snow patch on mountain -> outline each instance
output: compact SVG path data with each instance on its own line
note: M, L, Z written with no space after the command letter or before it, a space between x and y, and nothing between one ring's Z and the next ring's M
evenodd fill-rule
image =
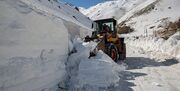
M135 36L144 35L153 35L153 32L157 31L164 28L165 27L167 27L169 22L173 22L178 20L180 17L180 12L178 12L180 9L180 1L178 0L149 0L145 2L136 7L123 16L122 18L118 20L119 23L123 22L128 26L130 26L136 30L133 33L129 34Z
M83 14L94 20L100 19L111 18L119 19L125 14L132 9L143 2L143 1L147 1L145 0L116 0L112 1L108 1L101 3L98 4L87 9L82 8L80 9Z

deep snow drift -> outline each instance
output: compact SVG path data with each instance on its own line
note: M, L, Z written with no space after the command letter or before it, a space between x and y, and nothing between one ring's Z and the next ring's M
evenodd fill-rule
M65 5L62 3L58 4L58 3L52 0L47 1L43 0L1 0L0 3L0 63L0 91L54 91L58 89L57 84L61 82L63 83L67 75L66 74L65 63L67 60L69 51L70 51L69 47L71 43L70 41L75 35L82 37L86 34L90 34L91 21L85 16L69 6ZM76 31L76 35L75 33L71 33L71 29L68 28L70 27Z
M154 55L152 56L156 56L158 58L163 58L161 57L165 56L167 57L163 57L168 59L170 58L174 58L172 57L180 59L180 32L178 32L172 36L167 40L165 40L162 38L158 38L150 36L148 37L144 37L142 36L138 37L138 40L137 37L129 37L126 39L126 43L129 45L139 48L143 49L141 51L142 53L145 52L143 53L148 52L150 52ZM160 54L162 55L158 55L158 53Z
M68 32L64 25L62 20L57 21L53 20L49 17L45 17L37 13L25 3L18 0L9 0L5 1L0 1L0 45L0 91L39 91L47 88L48 89L53 88L58 82L63 81L64 77L66 73L65 69L65 65L64 63L67 58L68 50ZM63 36L59 36L60 33Z
M111 90L114 91L118 91L122 88L124 88L119 84L121 83L120 72L124 70L125 70L125 66L116 64L112 59L101 51L100 50L97 54L97 56L89 58L89 53L96 45L96 43L92 42L88 43L84 43L81 41L82 40L78 38L74 40L74 46L78 52L71 54L67 63L67 71L70 77L69 81L67 82L69 89L69 91L107 91Z

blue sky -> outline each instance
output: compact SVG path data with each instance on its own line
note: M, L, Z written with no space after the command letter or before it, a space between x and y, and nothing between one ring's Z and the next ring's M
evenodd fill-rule
M89 7L97 4L106 0L59 0L62 1L67 2L79 7L89 8Z

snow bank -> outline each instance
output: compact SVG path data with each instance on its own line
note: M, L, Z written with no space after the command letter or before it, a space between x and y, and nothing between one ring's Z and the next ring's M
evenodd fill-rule
M64 61L67 60L68 48L68 32L64 25L62 20L57 21L53 20L49 17L45 17L37 13L23 2L18 0L8 0L4 1L0 1L0 12L1 10L0 17L0 91L34 91L49 90L55 87L59 82L63 81L66 74Z
M90 29L92 24L92 21L85 16L81 13L75 9L73 9L75 8L67 4L65 4L60 1L59 2L58 4L56 1L57 0L22 0L25 2L34 9L39 10L37 11L42 11L47 15L49 15L55 17L62 18L62 19L67 21L70 22L75 23L75 24L85 28L88 29Z
M152 51L154 52L158 52L169 55L173 57L180 58L180 34L179 32L177 33L172 36L167 40L161 39L163 38L147 37L136 37L127 39L127 41L126 41L128 45L134 46L140 48L144 49L142 50L146 52Z
M92 47L95 47L96 44L92 42L83 44L80 40L77 41L80 41L75 43L75 47L77 51L77 53L72 54L69 58L67 66L69 71L68 70L70 77L69 85L71 86L69 90L72 91L99 91L104 90L102 91L108 90L108 88L114 87L118 86L118 82L120 81L119 71L120 72L125 69L125 67L117 64L108 56L101 51L98 52L97 56L93 57L92 57L88 59L90 50L94 48ZM94 46L92 46L93 44Z
M75 38L72 36L75 36L77 34L82 38L86 35L90 35L93 30L91 29L92 25L92 21L85 16L81 13L75 9L74 8L74 7L67 4L65 4L59 1L59 3L58 3L53 0L46 1L44 0L22 0L25 2L31 7L36 10L36 12L43 14L43 15L52 17L53 19L57 19L59 18L63 20L66 27L67 27L69 34L73 37L71 38ZM72 32L73 30L73 34Z
M65 63L67 60L71 44L70 40L71 36L75 36L77 34L75 33L70 34L69 31L72 29L68 29L72 24L76 27L79 34L78 36L80 36L88 33L89 30L88 25L89 23L91 26L90 20L84 18L87 17L78 14L75 10L73 15L78 16L77 19L87 20L89 21L78 22L76 19L72 20L70 13L67 17L67 11L72 11L70 7L66 11L65 9L57 10L59 4L58 4L52 0L48 1L42 0L0 0L0 59L0 91L56 91L58 87L57 86L58 83L63 83L67 75L66 74ZM87 22L87 26L82 24L83 22ZM61 4L61 5L65 7L69 7ZM69 25L64 25L67 24L69 23Z
M70 36L71 41L72 40L76 37L79 36L80 38L84 38L85 36L90 35L91 37L92 32L91 34L91 30L77 25L74 23L66 21L63 22L68 31L68 32Z

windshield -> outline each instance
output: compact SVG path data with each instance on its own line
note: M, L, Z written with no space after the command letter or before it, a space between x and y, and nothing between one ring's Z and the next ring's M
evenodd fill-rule
M111 30L111 31L115 30L112 28L114 28L113 26L113 22L107 22L109 23L104 23L101 25L107 25Z

